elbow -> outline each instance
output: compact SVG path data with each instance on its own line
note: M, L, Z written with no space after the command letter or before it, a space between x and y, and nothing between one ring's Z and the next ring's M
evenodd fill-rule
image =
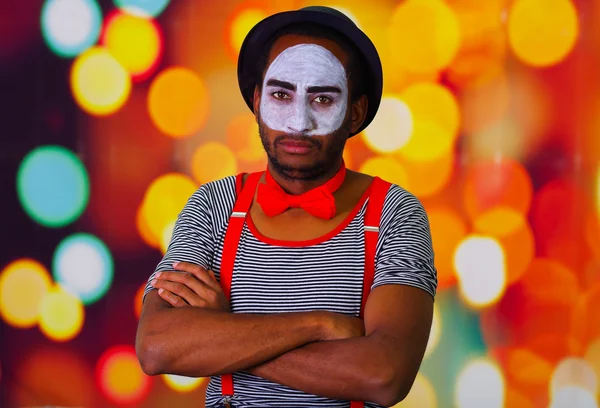
M146 375L153 376L163 374L165 370L164 363L159 344L155 340L149 339L147 337L137 338L136 345L136 354L142 370Z
M378 375L374 376L374 382L372 383L373 397L372 401L380 405L390 407L397 404L406 398L412 386L413 381L409 381L389 366L389 370L384 369L379 371Z

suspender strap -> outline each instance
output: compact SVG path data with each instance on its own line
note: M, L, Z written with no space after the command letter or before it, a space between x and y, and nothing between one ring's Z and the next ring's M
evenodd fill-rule
M364 221L365 245L365 264L363 282L363 289L360 315L363 319L366 302L374 279L376 249L379 233L379 227L383 206L387 192L391 184L377 177L375 177L372 183ZM350 408L363 408L365 403L361 401L351 401Z
M253 200L257 185L263 172L251 173L242 189L242 182L244 174L239 174L236 179L237 198L228 224L225 236L220 273L220 283L227 298L230 299L233 270L237 249L247 214L249 210ZM221 376L221 384L222 394L226 396L232 396L234 392L233 379L232 374L225 374Z
M372 186L364 221L365 229L365 269L363 283L363 289L361 309L361 317L363 317L366 303L374 278L376 249L379 233L379 227L385 198L391 184L375 176Z

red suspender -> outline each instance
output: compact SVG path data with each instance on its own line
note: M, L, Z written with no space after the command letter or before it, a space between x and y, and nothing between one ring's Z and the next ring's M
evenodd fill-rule
M363 281L363 290L360 314L361 318L364 318L364 311L366 303L374 278L376 249L379 233L379 228L382 211L385 198L391 184L377 177L375 177L372 183L364 221L365 245L365 265ZM357 401L352 401L349 408L363 408L365 402Z
M242 189L242 174L237 175L236 186L238 197L234 206L225 235L220 274L220 282L226 296L230 299L233 269L239 241L246 217L253 200L257 185L263 172L251 173ZM365 240L365 265L363 283L363 291L361 305L360 316L364 318L364 310L367 298L374 279L376 246L378 241L380 219L384 202L390 183L384 181L376 176L372 183L364 222ZM232 374L221 375L221 387L223 396L232 396L234 391ZM361 408L365 406L363 402L351 401L350 408Z
M252 203L258 182L263 172L251 173L242 189L242 182L243 174L238 175L236 181L237 198L231 215L229 221L225 236L222 257L220 273L220 283L227 298L230 299L233 270L238 245L245 221L248 212ZM232 396L234 391L232 374L226 374L221 376L221 384L222 394L228 396Z

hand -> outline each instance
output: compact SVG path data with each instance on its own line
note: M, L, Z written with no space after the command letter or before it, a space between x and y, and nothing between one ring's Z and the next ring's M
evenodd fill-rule
M327 319L325 335L321 340L339 340L364 336L365 332L364 323L362 319L338 313L327 312Z
M160 272L155 275L155 279L151 283L158 291L159 296L170 304L175 307L192 306L205 308L228 312L230 311L229 301L225 296L213 272L205 269L197 265L185 262L177 262L172 265L176 271L172 272Z

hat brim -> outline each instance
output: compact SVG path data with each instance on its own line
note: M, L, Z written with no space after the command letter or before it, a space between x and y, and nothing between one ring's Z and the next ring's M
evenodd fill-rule
M332 14L309 10L294 10L275 14L261 21L249 32L244 41L241 48L238 61L238 82L243 97L250 110L254 113L253 101L257 75L255 73L257 61L265 52L264 48L275 33L288 25L303 23L311 23L323 25L340 33L348 38L354 44L363 57L366 64L367 85L364 90L368 100L368 107L365 120L359 129L350 135L353 136L359 133L369 125L375 116L379 107L382 95L383 77L381 62L375 46L367 36L355 25L350 21Z

